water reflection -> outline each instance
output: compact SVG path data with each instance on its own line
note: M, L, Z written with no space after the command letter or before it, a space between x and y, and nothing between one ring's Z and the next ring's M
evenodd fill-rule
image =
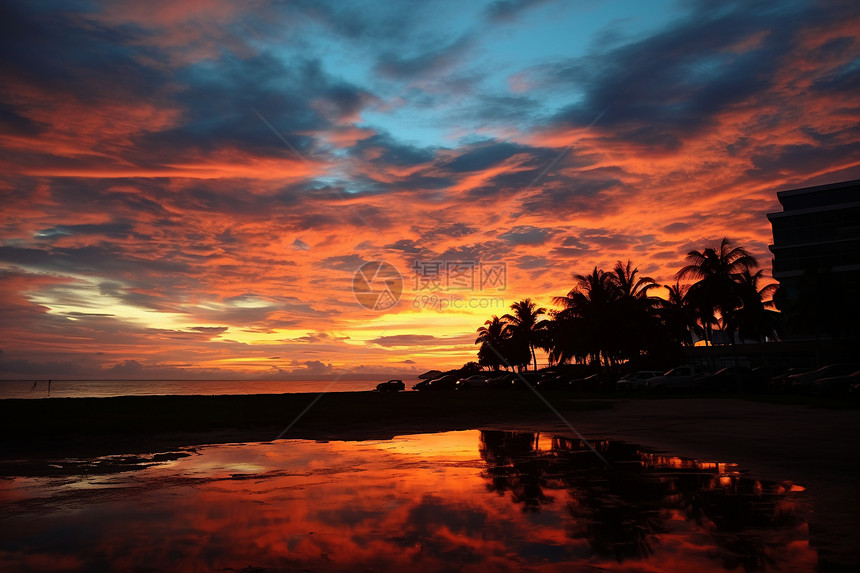
M682 530L688 532L687 543L712 543L711 554L725 569L764 570L789 564L794 567L799 563L785 559L787 554L808 542L808 528L797 498L786 494L804 489L789 482L765 482L746 476L731 464L707 462L651 453L633 444L600 440L591 444L612 465L608 470L583 442L553 436L549 449L540 447L541 434L502 432L482 432L480 452L488 467L483 473L489 490L501 493L510 492L512 502L522 504L523 511L537 511L557 498L553 491L567 491L567 510L573 519L565 527L570 539L585 540L595 555L612 558L620 562L631 559L644 559L654 555L654 543L663 544L679 530L678 522L683 522ZM805 555L803 560L815 560L813 555Z
M407 437L381 442L330 442L289 441L211 446L188 451L191 455L148 458L148 465L123 467L104 459L88 466L114 469L38 477L9 478L2 480L0 570L288 570L541 571L592 568L615 570L814 570L816 557L808 542L806 495L795 484L763 482L750 478L731 465L658 455L632 444L604 441L593 444L612 465L609 469L580 442L543 434L471 431Z

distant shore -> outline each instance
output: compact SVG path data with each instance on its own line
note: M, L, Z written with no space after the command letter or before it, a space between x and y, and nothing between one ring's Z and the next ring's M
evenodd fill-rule
M297 393L318 393L324 390L343 392L368 391L375 387L381 378L367 379L346 378L334 379L330 378L323 379L267 380L78 380L53 379L35 380L0 380L0 399L89 398L129 396L188 395L243 395Z

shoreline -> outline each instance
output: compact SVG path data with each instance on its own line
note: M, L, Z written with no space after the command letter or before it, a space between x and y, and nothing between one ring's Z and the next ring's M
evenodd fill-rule
M239 395L135 396L97 398L0 399L0 460L65 456L149 453L186 446L283 439L348 440L389 439L397 435L472 429L502 429L550 432L575 438L568 423L585 437L618 439L696 458L707 456L738 462L762 475L789 472L813 473L819 470L836 473L857 483L860 477L860 419L860 409L833 409L804 404L783 404L735 398L705 398L673 397L653 399L546 394L546 399L567 421L560 419L532 392L417 392L385 393L363 392Z
M545 398L565 419L558 418L545 403L531 392L416 392L382 393L369 391L290 394L135 396L96 398L0 399L0 460L64 456L148 453L185 446L283 439L348 440L389 439L397 435L472 429L503 429L550 432L575 438L575 429L587 438L614 438L692 457L710 456L740 462L750 469L768 474L785 470L810 473L810 465L838 472L851 467L860 476L860 427L860 408L836 409L793 403L784 404L747 399L671 397L652 399L546 393Z
M167 444L171 446L283 439L386 439L404 433L422 433L471 428L481 425L509 421L544 422L549 411L535 396L510 392L487 394L475 392L463 394L406 392L384 393L361 392L237 395L132 396L97 398L52 398L47 400L13 399L0 400L0 459L23 455L40 456L82 451L88 454L128 453L140 448L147 450ZM563 401L574 403L566 409L579 410L610 407L607 400L572 400L566 396Z

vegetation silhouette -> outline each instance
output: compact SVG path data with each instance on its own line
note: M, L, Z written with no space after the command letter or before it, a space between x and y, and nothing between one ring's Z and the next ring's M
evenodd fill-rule
M687 347L693 346L693 335L702 337L702 330L699 326L698 319L698 314L689 296L689 285L682 285L677 280L675 285L663 285L668 293L667 298L659 301L655 313L658 319L664 327L665 333L673 343Z
M538 318L546 313L546 308L539 308L529 297L511 305L514 315L507 314L502 317L508 324L512 333L512 339L521 345L526 345L533 361L535 370L537 370L537 362L534 347L541 340L541 336L546 325L545 321Z
M487 320L484 325L478 328L478 336L474 344L481 344L478 353L478 363L482 366L486 366L497 372L503 364L506 366L505 360L507 341L510 338L511 332L509 325L498 317L494 315L492 318Z
M779 318L779 313L775 310L775 304L772 298L778 288L777 284L771 283L760 286L764 278L762 269L752 274L749 269L744 269L736 279L736 283L741 304L732 309L727 316L727 322L730 330L736 331L740 340L754 340L758 342L779 337L781 329Z
M616 372L624 363L644 367L660 366L677 361L683 348L693 346L695 339L704 340L706 345L725 344L735 345L736 339L759 342L778 339L781 335L780 316L770 298L778 291L776 283L768 283L755 258L743 247L724 237L717 246L687 252L685 266L676 273L674 285L663 285L667 298L653 296L653 291L662 287L652 277L642 276L631 261L619 261L607 272L595 266L589 274L574 274L575 285L566 295L554 297L553 302L560 310L545 310L529 297L511 304L512 313L489 319L478 330L478 363L495 371L503 367L521 368L531 362L537 370L535 347L546 351L551 365L568 363L589 364L601 371Z
M578 358L587 356L592 363L600 364L602 359L608 368L612 359L619 349L619 337L616 329L618 314L615 303L621 295L614 288L611 275L595 267L589 275L574 275L578 285L564 296L554 298L554 304L562 306L563 310L555 314L555 319L566 325L559 330L563 335L574 331L576 335L571 341L575 345L562 344L557 353L560 362L572 355Z
M740 305L738 279L742 273L758 266L756 259L740 246L732 247L731 241L724 237L717 248L707 248L702 251L691 250L687 255L688 264L675 274L678 280L693 278L698 280L690 286L688 294L699 314L699 319L704 330L706 342L712 342L712 327L715 326L724 335L728 329L727 320L731 312Z

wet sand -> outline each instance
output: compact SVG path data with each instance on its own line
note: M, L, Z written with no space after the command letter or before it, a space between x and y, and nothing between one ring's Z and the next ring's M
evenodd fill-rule
M340 440L384 439L402 434L485 428L501 428L553 432L574 437L571 427L588 436L621 439L693 457L709 456L738 462L764 476L800 472L805 476L830 475L860 475L860 408L828 408L797 404L778 404L738 399L694 398L639 399L575 398L567 394L547 395L547 400L563 417L559 418L544 402L527 392L419 393L348 393L229 396L160 396L0 401L0 459L154 452L186 445L273 440L278 438Z
M104 398L73 398L0 401L0 457L34 457L73 453L102 454L156 451L160 448L196 444L271 440L283 438L362 440L389 438L402 433L420 433L477 428L489 424L513 422L544 422L549 411L533 394L516 392L432 393L404 393L344 392L342 393L215 396L147 396ZM603 400L573 400L568 397L552 398L557 407L570 411L611 408L611 404Z
M380 394L369 392L316 395L223 396L190 396L0 401L2 428L0 455L6 473L37 472L42 460L54 457L79 457L109 454L162 452L188 445L273 440L279 438L329 440L385 439L401 434L470 429L502 429L549 432L574 437L571 426L588 438L618 439L701 460L732 462L764 479L790 480L807 488L816 509L811 532L826 570L851 570L860 564L860 551L855 546L860 532L860 408L830 408L768 403L737 399L670 398L662 399L578 399L562 394L547 397L564 421L530 392L474 393L414 393Z

